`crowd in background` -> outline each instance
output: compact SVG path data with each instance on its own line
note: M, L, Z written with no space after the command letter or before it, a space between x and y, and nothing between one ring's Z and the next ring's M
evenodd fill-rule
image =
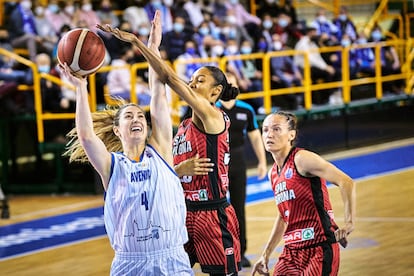
M39 54L46 54L51 60L38 66L39 71L62 77L56 64L56 48L60 37L73 28L82 27L91 29L101 37L107 47L107 64L122 66L145 61L138 49L96 29L95 24L109 24L122 30L133 32L142 42L147 42L150 29L150 21L153 17L155 10L160 10L162 15L163 37L161 48L162 57L171 62L196 58L219 58L226 55L244 55L291 49L307 51L325 46L337 46L347 47L354 44L363 44L382 41L386 39L380 26L376 25L368 36L358 31L346 7L341 7L339 14L333 18L323 9L318 10L313 21L309 22L299 18L290 0L286 0L282 6L273 0L257 1L258 8L254 16L239 0L154 0L146 1L134 0L114 2L109 0L93 1L89 0L69 1L50 0L46 6L30 0L22 0L13 5L6 7L6 28L0 28L0 43L2 47L10 50L23 48L28 50L28 57L38 64ZM287 56L271 58L271 88L301 86L303 79L303 55ZM226 70L236 75L241 92L262 91L262 64L257 59L229 60ZM338 81L342 79L341 52L318 53L310 51L309 57L312 81ZM375 76L375 54L373 48L363 48L350 50L350 78L356 78L360 73ZM124 68L107 72L100 80L102 86L107 86L110 94L128 99L131 86L130 74L125 74ZM42 86L42 95L47 95L49 89L58 89L58 97L43 96L44 108L54 111L73 111L74 94L70 89L58 88L46 82ZM2 57L0 61L0 80L15 84L24 83L30 84L31 71L20 67L12 60ZM400 60L394 47L382 47L381 58L382 75L399 73L401 69ZM342 100L340 88L327 91L320 91L312 94L314 104L340 104ZM137 72L136 89L140 103L146 105L150 97L145 70ZM290 110L300 109L303 103L302 94L278 97L274 104ZM179 74L186 82L200 64L194 63L176 68ZM384 82L384 91L392 93L400 93L405 85L403 81ZM247 100L258 113L263 113L263 100L259 98Z

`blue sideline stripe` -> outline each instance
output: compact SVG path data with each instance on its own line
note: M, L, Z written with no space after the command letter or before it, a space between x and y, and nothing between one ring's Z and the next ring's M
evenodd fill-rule
M0 227L0 260L13 256L16 256L64 244L75 242L81 240L99 236L106 235L103 218L103 207L99 207L82 211L61 215L14 224L6 226Z

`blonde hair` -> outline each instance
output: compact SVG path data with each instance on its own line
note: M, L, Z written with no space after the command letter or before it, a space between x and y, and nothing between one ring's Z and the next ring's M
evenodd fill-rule
M109 152L118 152L123 150L122 145L119 139L115 134L112 127L119 125L119 118L122 110L131 105L136 106L142 110L142 108L135 104L129 103L124 102L126 101L122 101L116 106L108 106L103 110L92 113L93 128L96 135L102 140L106 147ZM63 154L63 156L69 156L69 162L79 162L84 163L89 162L87 155L79 141L76 129L75 127L66 135L70 141L66 146L66 150Z

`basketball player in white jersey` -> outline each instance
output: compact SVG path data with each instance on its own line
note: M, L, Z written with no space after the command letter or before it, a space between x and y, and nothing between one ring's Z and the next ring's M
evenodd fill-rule
M76 128L69 133L74 139L67 151L71 161L89 161L100 175L105 190L104 221L109 240L115 253L111 268L111 275L193 275L188 256L183 246L188 239L185 223L186 210L183 192L179 179L173 169L172 142L172 123L164 85L157 78L154 71L149 67L149 83L153 94L150 105L152 127L150 136L144 111L136 104L127 104L120 107L118 111L107 110L91 114L88 102L87 79L74 77L70 74L69 68L65 65L64 70L67 77L77 87L76 120ZM154 19L148 46L157 51L161 41L161 26L158 12Z

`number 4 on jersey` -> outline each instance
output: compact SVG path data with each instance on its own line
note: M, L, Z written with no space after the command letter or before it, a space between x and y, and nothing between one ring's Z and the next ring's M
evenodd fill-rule
M148 204L148 200L146 191L142 193L141 196L141 205L144 205L146 210L148 210L149 209Z

